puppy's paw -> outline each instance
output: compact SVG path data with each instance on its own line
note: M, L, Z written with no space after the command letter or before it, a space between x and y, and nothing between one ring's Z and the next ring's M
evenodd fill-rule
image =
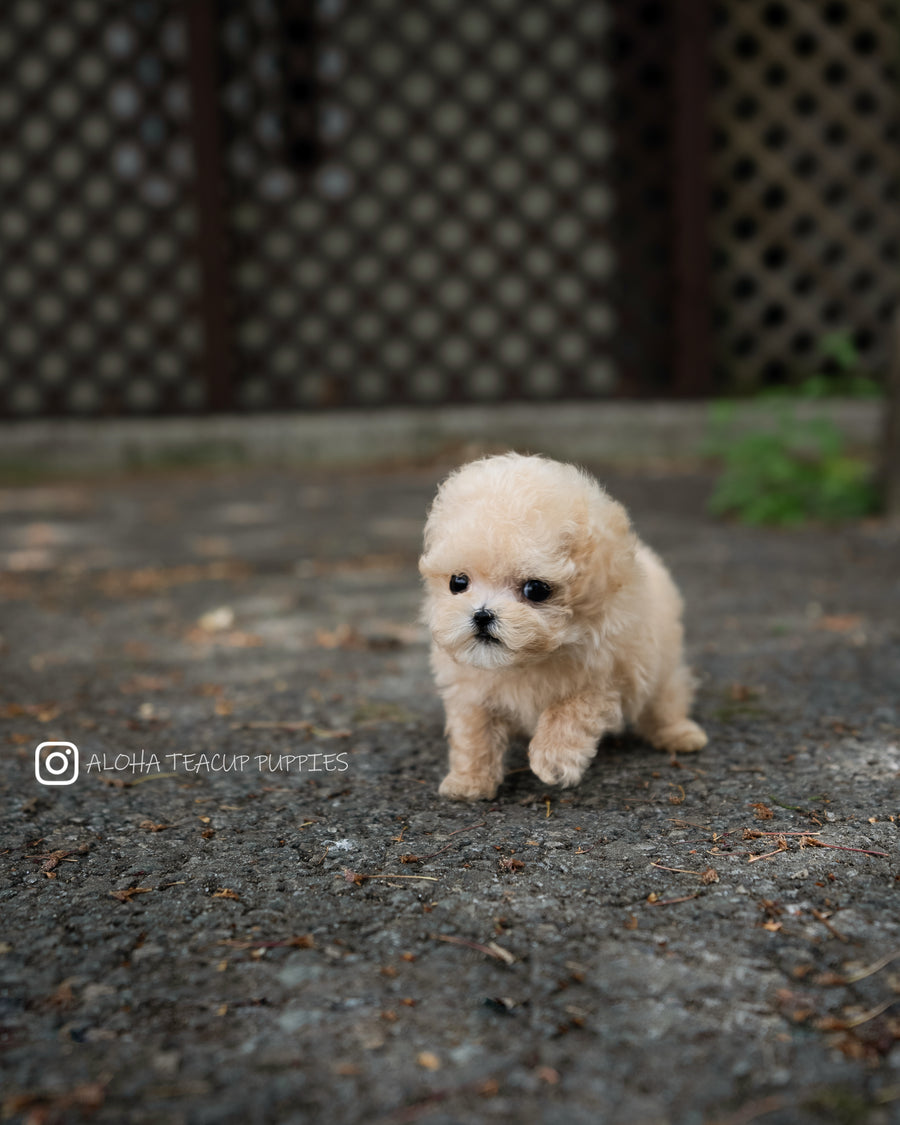
M589 760L584 760L571 752L550 751L545 748L537 747L533 744L529 749L529 761L532 770L540 780L549 785L559 785L564 788L575 786L581 781Z
M489 777L482 777L452 771L445 776L439 787L439 794L450 799L464 800L493 799L497 791L498 783Z
M685 719L657 731L651 741L656 748L673 754L695 752L706 746L708 742L707 736L703 729L696 723L689 719Z

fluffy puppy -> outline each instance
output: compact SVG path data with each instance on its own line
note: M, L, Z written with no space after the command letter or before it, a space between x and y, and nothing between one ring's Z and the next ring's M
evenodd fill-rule
M580 781L604 733L619 731L628 723L657 748L674 753L699 750L707 741L704 731L688 717L694 685L682 653L681 597L661 560L633 534L626 511L581 469L540 457L509 453L474 461L457 470L441 485L427 518L420 568L426 587L423 617L431 632L431 665L445 706L450 768L440 787L441 795L461 799L493 798L502 779L504 753L511 733L528 735L530 767L544 783L572 786Z

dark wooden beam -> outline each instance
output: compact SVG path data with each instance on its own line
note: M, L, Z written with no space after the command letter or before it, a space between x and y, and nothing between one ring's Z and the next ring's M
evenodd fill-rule
M892 325L890 347L890 365L886 389L884 427L881 452L880 479L883 509L890 518L900 518L900 308L898 308Z
M204 376L207 390L206 403L208 409L222 411L234 407L235 356L230 328L232 322L228 278L228 257L227 186L220 95L217 0L184 0L188 35L188 62L191 102L191 131L193 143L195 196L197 215L197 242L201 265L201 312L204 335Z
M712 370L711 247L710 224L710 0L673 0L673 122L672 126L673 284L673 323L672 392L679 397L708 395L713 392Z

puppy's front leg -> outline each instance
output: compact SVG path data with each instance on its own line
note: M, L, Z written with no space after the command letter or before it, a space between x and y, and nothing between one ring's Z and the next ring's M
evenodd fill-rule
M447 721L446 730L449 740L449 771L438 789L442 796L458 799L493 799L503 776L503 758L508 739L506 724L485 708L469 704L461 705L445 699Z
M529 746L529 759L532 770L543 782L568 787L577 785L596 753L599 740L606 731L621 729L623 722L621 705L618 699L593 697L573 697L552 706L542 713Z

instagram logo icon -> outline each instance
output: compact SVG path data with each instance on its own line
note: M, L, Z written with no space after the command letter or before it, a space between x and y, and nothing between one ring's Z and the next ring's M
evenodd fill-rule
M77 747L69 742L42 742L35 750L35 777L39 783L46 786L71 785L77 780L79 772L79 753Z

